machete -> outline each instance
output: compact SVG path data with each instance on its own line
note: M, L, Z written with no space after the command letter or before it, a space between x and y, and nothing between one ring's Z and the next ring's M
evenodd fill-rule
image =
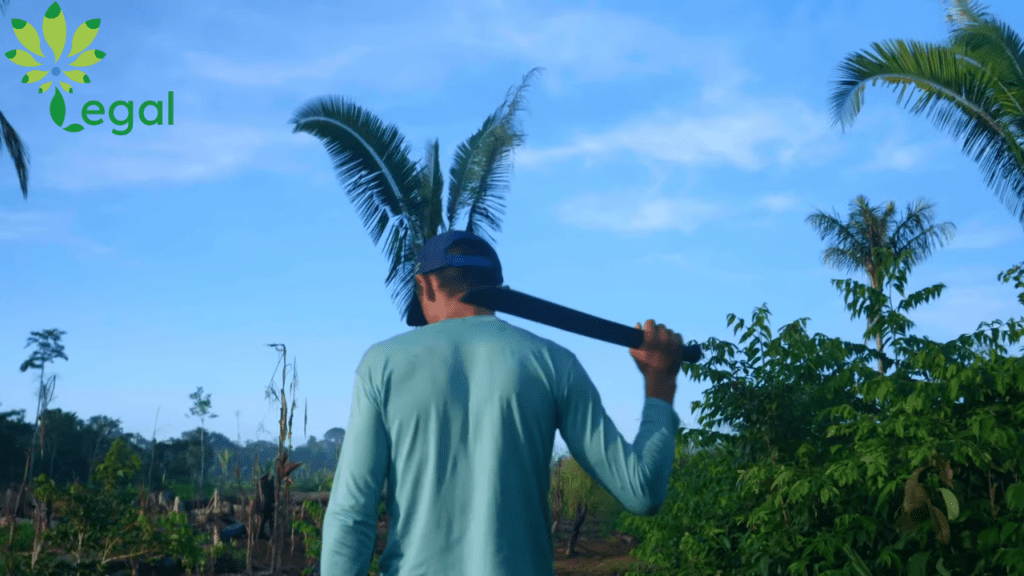
M462 302L492 310L510 314L536 322L585 336L635 349L642 345L644 334L642 330L597 317L513 290L507 286L500 287L483 287L470 290L460 298ZM683 347L681 354L682 361L692 363L697 362L703 355L698 344Z

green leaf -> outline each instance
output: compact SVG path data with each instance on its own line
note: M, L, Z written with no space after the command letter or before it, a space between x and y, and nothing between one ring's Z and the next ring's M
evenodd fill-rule
M945 503L949 521L954 521L959 515L960 510L958 500L951 490L945 488L939 488L940 491L943 497Z
M978 551L988 551L997 547L1000 541L998 528L992 527L984 530L978 535Z
M1002 544L1007 544L1010 536L1017 531L1022 529L1021 525L1015 522L1010 521L1010 522L1005 523L1000 532L999 539Z
M1006 491L1006 501L1008 506L1011 510L1018 511L1024 510L1024 482L1018 482L1009 486Z
M67 130L66 131L74 133L75 132L79 132L83 130L85 128L81 125L79 124L71 124L63 129Z
M907 564L908 572L908 576L926 576L927 567L927 563L930 553L927 551L922 551L915 554L909 559Z
M848 565L849 569L857 576L872 576L870 570L862 558L851 548L849 544L847 544L842 547L844 552L851 562Z

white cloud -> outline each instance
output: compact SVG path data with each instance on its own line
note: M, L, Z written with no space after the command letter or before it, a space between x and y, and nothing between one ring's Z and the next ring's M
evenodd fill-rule
M0 211L0 240L18 240L43 237L54 232L64 232L70 220L66 214L37 211L24 211L18 212Z
M688 233L695 231L703 224L721 216L724 211L720 206L694 198L670 198L663 195L657 196L649 195L645 198L638 199L632 194L616 194L612 195L581 195L562 203L557 209L558 216L564 223L588 229L605 230L622 233L649 232L664 230L677 230Z
M786 165L806 158L806 151L829 131L827 118L799 101L767 98L744 94L741 87L751 76L737 63L731 43L723 36L678 33L662 23L615 11L596 9L551 12L538 8L461 2L447 10L438 10L427 24L415 14L400 22L335 22L333 9L328 16L310 19L303 27L282 29L279 20L245 10L246 26L216 38L178 39L191 75L246 88L256 86L295 87L332 84L342 78L349 91L373 87L404 91L439 85L457 66L502 60L546 67L538 82L553 90L573 82L622 81L638 75L679 77L680 71L696 80L695 106L689 105L688 114L656 113L631 120L610 131L583 136L568 144L545 149L525 148L517 152L517 164L524 166L581 155L591 162L596 155L630 151L648 158L688 165L728 165L755 171L772 164ZM183 178L194 178L242 163L220 149L210 161L197 161L190 169L177 172ZM253 44L253 39L285 32L285 42L273 45ZM344 47L322 42L324 37L345 37ZM313 12L298 8L293 17L309 19ZM141 176L151 171L142 165L132 172ZM222 10L208 9L216 20ZM247 142L237 154L243 157Z
M1024 233L1019 225L986 225L976 220L958 228L953 239L947 247L955 250L988 249L1000 247L1013 242L1019 242L1024 239Z
M323 58L298 64L293 60L283 60L279 62L242 60L234 61L223 57L187 50L184 55L190 73L198 77L215 80L238 86L252 87L261 86L275 86L290 82L302 80L325 80L346 67L356 64L371 51L369 47L350 47Z
M761 100L755 108L744 111L684 117L673 116L665 113L627 122L607 132L579 137L569 145L544 149L524 148L517 156L517 162L528 165L579 156L599 155L629 151L641 156L689 166L704 165L729 165L751 171L761 170L771 164L787 164L793 162L800 152L827 133L827 124L822 116L798 101L777 101Z
M681 35L667 27L630 14L606 10L574 10L551 13L550 6L541 10L475 2L434 10L427 20L412 11L402 22L400 12L387 22L344 19L347 10L322 15L323 7L307 11L300 7L290 17L304 20L301 27L282 28L280 19L244 10L231 9L232 22L245 15L244 25L223 31L217 38L174 38L178 54L184 53L190 73L237 86L275 86L302 80L327 80L345 73L348 86L432 87L468 60L481 62L502 59L544 66L548 72L541 81L554 90L568 81L609 81L632 75L670 75L682 69L693 71L702 82L701 95L711 101L730 95L748 74L735 64L728 42L720 37ZM261 37L280 38L271 45L260 45L246 51L236 49ZM207 19L220 19L222 10L209 9ZM332 42L324 38L345 38L342 49ZM209 53L231 53L230 57L213 56Z
M755 202L755 206L765 208L772 212L784 212L792 209L797 206L799 201L795 195L786 193L788 194L777 194L764 196Z
M926 334L936 341L948 341L962 334L975 331L980 323L1013 318L1019 318L1024 310L1017 301L1012 286L1005 285L975 286L961 287L950 286L945 289L941 297L910 312L909 317L916 325L916 332Z
M566 73L578 80L594 81L616 79L628 74L651 74L666 75L680 69L694 70L703 76L717 79L716 86L708 90L707 97L714 97L747 76L731 61L729 46L723 39L680 35L666 27L632 15L603 10L574 10L551 15L497 10L483 16L492 20L491 25L482 26L479 21L461 20L463 34L457 37L460 42L525 60L542 62L556 73Z
M859 169L863 171L878 171L885 170L908 171L925 164L933 157L936 152L948 146L951 143L947 140L911 143L904 141L903 138L891 137L876 146L875 155Z
M104 255L112 253L113 249L93 240L74 233L74 215L66 212L58 212L27 210L25 211L0 211L0 241L59 244L93 255Z
M712 263L701 261L692 254L678 253L654 253L645 255L638 260L638 264L661 266L667 265L675 267L687 272L697 273L706 281L714 280L719 282L736 283L750 283L756 276L729 268L722 268Z
M41 162L52 162L52 166L42 166L39 171L45 185L70 189L86 189L152 182L187 182L210 179L247 167L284 172L299 170L298 155L289 158L288 153L322 145L312 136L291 133L287 128L239 126L192 121L158 129L138 125L125 137L119 137L103 132L88 135L90 139L76 144L74 153Z

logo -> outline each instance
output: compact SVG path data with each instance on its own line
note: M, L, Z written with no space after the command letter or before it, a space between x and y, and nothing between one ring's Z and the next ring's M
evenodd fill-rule
M18 66L32 68L21 79L22 84L34 84L50 76L57 77L38 86L38 94L44 94L56 83L49 107L49 115L54 122L65 131L74 133L84 130L84 125L73 122L65 126L68 109L62 91L70 95L74 93L74 87L63 79L85 86L92 83L88 74L75 68L86 68L101 62L107 55L103 50L88 49L99 32L101 22L99 18L88 20L81 24L74 33L65 62L61 62L67 39L67 27L63 11L58 3L54 2L46 11L42 23L43 38L53 54L53 65L48 69L32 55L47 59L42 50L40 36L31 23L17 18L11 20L14 33L24 49L14 49L5 53L6 58ZM117 126L128 126L125 130L112 129L115 135L126 135L132 131L134 116L133 101L118 100L107 108L110 121ZM138 110L139 120L146 125L163 125L163 101L145 101ZM97 100L85 102L81 110L82 122L92 126L102 124L104 120L95 116L104 114L104 105ZM168 95L167 115L168 125L173 125L173 90ZM122 107L128 112L124 119L117 118L114 111ZM155 108L154 119L147 119L143 112L151 108ZM73 61L67 61L76 56Z

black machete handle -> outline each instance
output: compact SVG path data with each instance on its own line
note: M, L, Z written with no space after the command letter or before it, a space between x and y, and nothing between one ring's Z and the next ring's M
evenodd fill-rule
M688 346L684 346L681 351L681 358L683 362L691 363L695 363L701 359L703 355L699 344L695 344ZM629 337L636 344L626 344L630 349L639 349L643 342L643 331L635 328L628 328L634 332Z
M594 316L504 287L483 287L470 290L461 297L461 301L489 309L511 314L534 321L589 337L635 349L642 347L644 334L643 330ZM683 362L694 363L700 360L703 355L699 345L695 344L681 348L681 358Z

